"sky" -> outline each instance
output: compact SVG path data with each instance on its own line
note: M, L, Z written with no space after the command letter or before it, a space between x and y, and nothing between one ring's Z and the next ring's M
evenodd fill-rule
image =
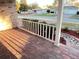
M42 8L46 8L47 5L51 5L54 1L55 0L26 0L28 5L33 4L31 3L36 3ZM78 2L79 2L79 0L74 0ZM16 0L19 2L20 2L20 0ZM65 1L67 0L63 0Z
M47 5L51 5L54 1L55 0L27 0L28 4L36 3L42 8L43 8Z
M28 4L28 5L33 3L37 3L41 8L45 8L45 6L50 5L56 0L27 0ZM79 2L79 0L74 0L78 2ZM66 1L67 0L64 0L64 4Z

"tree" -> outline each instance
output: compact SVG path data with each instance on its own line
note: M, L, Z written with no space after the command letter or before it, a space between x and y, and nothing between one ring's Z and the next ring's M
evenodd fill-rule
M19 10L22 11L27 11L28 10L28 6L23 4L20 4L20 6Z
M70 0L71 3L75 1L76 0Z
M20 5L16 0L16 11L19 11Z
M77 2L74 4L78 9L79 7L79 2Z
M78 9L77 14L78 16L79 14L79 2L76 2L75 5Z
M31 9L35 9L40 8L37 3L33 3L28 7Z
M79 4L79 2L76 2L79 0L68 0L68 4L69 3L74 6L78 6Z
M56 8L58 5L58 0L54 0L53 6L54 5Z
M54 8L58 6L58 0L54 0L54 4L53 2L52 5L47 5L47 8L51 8L50 9Z
M55 7L52 5L47 5L47 8L51 9Z

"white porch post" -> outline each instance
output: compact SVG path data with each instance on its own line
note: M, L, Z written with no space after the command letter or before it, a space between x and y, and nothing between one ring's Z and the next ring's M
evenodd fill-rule
M17 27L20 28L23 26L22 21L21 17L20 19L19 17L17 20Z
M62 23L63 17L63 5L64 1L63 3L64 0L58 0L58 10L57 19L56 30L55 43L53 43L57 46L59 46L60 42L61 30Z

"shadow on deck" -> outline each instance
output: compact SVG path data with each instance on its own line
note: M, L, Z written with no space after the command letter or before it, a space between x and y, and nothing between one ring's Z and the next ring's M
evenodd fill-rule
M7 50L5 46L3 46L0 42L0 59L18 59L8 50Z
M3 45L12 53L18 58L23 59L79 59L79 55L78 57L79 53L79 52L71 48L69 48L65 46L61 45L63 46L58 47L54 46L54 44L44 39L37 36L31 34L27 32L23 31L19 29L10 29L12 30L8 30L0 32L0 40Z

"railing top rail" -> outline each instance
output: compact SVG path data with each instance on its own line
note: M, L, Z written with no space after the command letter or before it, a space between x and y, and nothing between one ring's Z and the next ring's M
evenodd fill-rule
M48 26L55 27L57 26L54 25L46 24L38 22L36 22L29 20L22 20L22 21L33 22L31 23L36 23Z

